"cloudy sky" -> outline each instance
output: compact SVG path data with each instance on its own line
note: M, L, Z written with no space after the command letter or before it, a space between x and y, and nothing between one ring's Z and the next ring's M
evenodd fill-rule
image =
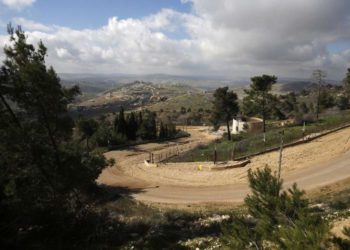
M137 74L154 73L209 76L219 76L231 79L249 79L250 76L264 73L273 74L283 77L308 78L313 70L319 68L327 71L328 78L337 80L343 78L347 67L350 67L350 0L295 0L291 1L271 0L61 0L0 0L0 42L1 48L7 42L6 23L20 24L27 33L29 42L36 43L41 39L49 49L48 63L61 73L133 73ZM0 59L4 54L0 52Z

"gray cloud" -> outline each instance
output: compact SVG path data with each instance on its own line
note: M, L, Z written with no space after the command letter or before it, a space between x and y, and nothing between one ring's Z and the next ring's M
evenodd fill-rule
M308 77L313 69L320 68L327 70L330 77L338 79L342 78L349 63L349 49L332 54L327 50L327 46L340 40L350 41L348 30L350 25L350 1L344 0L323 1L319 0L295 0L291 1L269 0L257 0L253 1L241 0L183 0L192 3L193 9L190 14L177 12L169 9L164 9L153 15L140 19L119 19L115 17L110 18L105 26L98 29L73 30L67 27L49 26L21 18L15 19L16 23L21 23L28 32L29 42L36 42L42 39L49 49L49 61L59 72L134 73L160 73L206 75L222 75L233 78L249 77L254 74L269 73L291 77ZM187 33L187 38L176 39L170 38L167 34L181 30ZM4 37L0 37L0 43L4 44Z

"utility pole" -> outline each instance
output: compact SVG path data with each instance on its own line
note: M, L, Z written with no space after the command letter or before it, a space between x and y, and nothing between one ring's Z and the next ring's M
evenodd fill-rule
M317 101L316 108L316 118L318 121L320 109L320 96L321 86L323 82L323 80L327 75L325 71L318 69L313 71L312 76L314 80L318 85Z
M235 159L235 143L233 143L232 149L232 153L231 156L233 162Z
M215 141L214 154L214 164L216 164L217 158L217 152L216 143Z
M280 180L281 170L282 160L283 144L284 130L283 130L279 132L280 136L280 144L279 159L278 177L278 180Z

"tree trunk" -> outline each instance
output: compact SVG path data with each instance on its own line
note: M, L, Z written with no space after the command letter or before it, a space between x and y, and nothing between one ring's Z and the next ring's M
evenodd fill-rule
M7 110L10 114L13 120L19 128L22 128L21 124L14 113L12 109L5 99L1 93L0 95L0 99L1 97L2 102Z
M226 120L227 130L228 141L229 140L231 140L231 135L229 123L230 120Z
M267 132L266 131L265 117L263 114L263 133Z

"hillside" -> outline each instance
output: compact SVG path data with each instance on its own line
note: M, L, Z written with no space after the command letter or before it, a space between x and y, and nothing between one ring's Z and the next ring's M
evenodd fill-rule
M217 80L211 79L180 76L160 75L132 76L134 75L110 75L78 74L68 75L64 74L61 76L63 85L68 86L77 85L82 89L82 94L71 107L73 115L94 116L98 116L119 111L120 107L133 110L143 107L146 107L157 112L160 117L170 117L174 121L180 118L182 122L189 118L191 119L198 114L191 112L186 112L185 117L183 111L179 114L177 114L183 106L187 110L195 111L199 109L204 110L210 110L210 99L214 90L219 87L228 86L242 99L245 95L244 90L249 88L249 82L245 81L234 82L229 80ZM310 80L302 79L290 79L280 78L280 82L274 85L272 92L277 95L281 94L285 94L292 91L299 92L303 89L310 89L315 85ZM207 122L208 112L204 116L193 118L198 122ZM326 83L337 84L337 82L328 79ZM135 80L131 82L125 81L138 78L144 81ZM152 78L152 82L147 80Z
M122 106L126 109L134 109L155 103L162 103L169 99L179 96L203 93L201 89L181 84L174 83L162 84L155 84L150 82L136 81L131 83L121 85L101 92L86 100L83 99L77 102L71 107L72 111L85 116L95 116L118 111Z
M212 106L212 93L186 93L188 94L176 96L167 100L163 102L152 103L144 107L148 109L157 113L157 115L161 120L165 120L170 119L174 122L178 124L193 124L191 125L199 124L208 123Z

